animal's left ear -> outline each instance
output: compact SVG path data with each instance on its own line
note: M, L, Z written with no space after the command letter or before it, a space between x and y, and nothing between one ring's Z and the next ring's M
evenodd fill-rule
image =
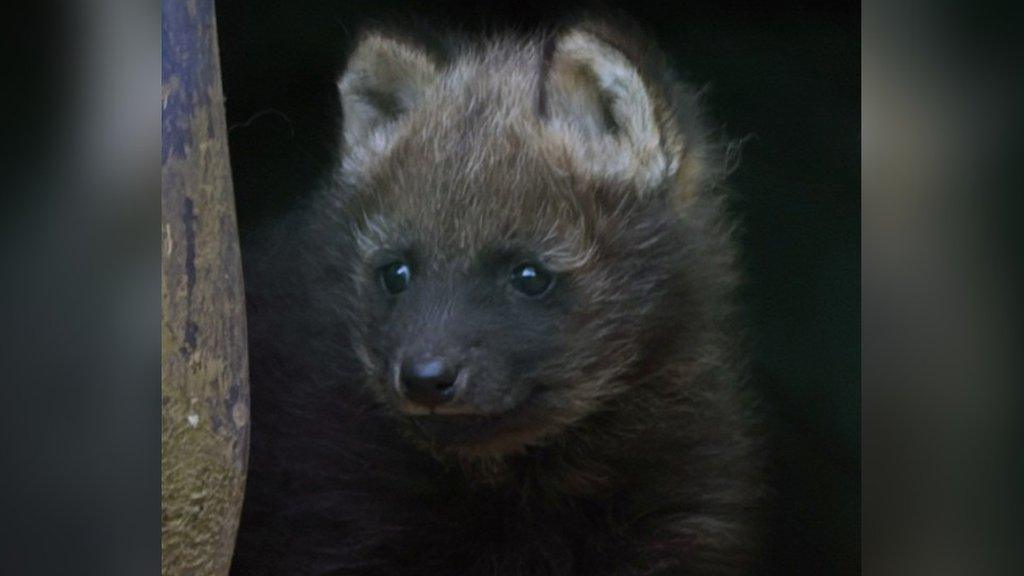
M555 40L541 108L548 127L569 152L578 168L597 178L634 181L641 189L650 189L673 176L678 168L678 155L673 152L674 135L665 133L672 128L659 121L659 103L650 90L636 65L621 51L590 29L579 27L564 32Z
M383 151L393 140L398 120L419 105L439 74L437 65L426 51L405 39L377 31L371 31L363 35L349 58L345 72L338 82L343 112L343 134L348 156Z

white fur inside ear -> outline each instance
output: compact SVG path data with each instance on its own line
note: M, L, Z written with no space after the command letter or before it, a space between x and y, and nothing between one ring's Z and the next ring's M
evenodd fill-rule
M675 167L663 148L653 103L642 78L634 65L616 49L588 33L574 30L558 41L552 60L548 88L548 125L569 152L578 167L599 178L630 180L645 188L654 187L673 172Z
M399 120L422 101L425 93L438 78L438 70L426 53L406 43L380 35L370 35L359 44L349 59L345 72L338 83L342 104L346 164L355 165L386 150L394 140Z

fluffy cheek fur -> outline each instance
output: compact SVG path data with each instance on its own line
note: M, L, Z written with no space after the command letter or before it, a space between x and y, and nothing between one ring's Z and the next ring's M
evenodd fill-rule
M661 341L676 340L689 328L681 319L686 313L685 289L678 289L686 283L678 271L680 248L679 229L667 211L654 205L637 208L633 218L619 228L604 230L599 237L600 247L588 264L575 272L578 307L574 312L564 341L568 344L556 360L554 371L563 386L554 388L550 400L551 419L562 428L567 427L619 401L624 394L631 394L659 369L658 355L653 353ZM643 246L645 250L637 251L634 246Z
M353 347L362 369L364 391L374 398L380 404L389 406L397 412L400 399L396 385L398 367L394 359L400 351L400 344L388 330L389 319L387 306L379 292L381 288L374 278L362 278L363 289L359 290L360 300L353 304L358 311L350 320L350 331L353 335Z
M373 274L353 253L349 257L353 265L346 275L346 285L345 296L338 306L346 311L343 320L344 328L350 336L350 344L362 375L360 392L373 398L380 404L388 404L394 402L394 394L389 393L387 386L387 358L382 354L381 339L381 328L385 319L384 310L380 304L379 286Z
M626 389L622 382L630 366L635 363L639 353L638 336L631 328L627 311L625 317L609 316L608 308L599 316L594 307L609 307L610 302L582 304L567 328L562 349L541 371L541 378L548 383L544 403L548 426L538 435L538 439L550 437L597 412Z
M534 398L529 426L521 428L505 440L505 447L512 449L542 445L556 441L593 415L606 410L631 390L629 383L637 365L643 362L645 316L652 312L646 304L654 278L649 283L625 273L618 275L607 273L608 265L598 257L594 262L595 270L578 270L573 275L573 309L566 316L548 354L532 368L532 377L541 385L540 392Z

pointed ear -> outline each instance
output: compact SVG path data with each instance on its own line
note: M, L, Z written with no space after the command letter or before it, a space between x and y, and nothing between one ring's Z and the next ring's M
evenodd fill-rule
M364 35L350 56L344 73L338 82L341 97L343 116L343 132L347 153L368 149L382 150L390 143L395 121L418 105L427 90L438 77L438 68L427 52L406 41L377 32L372 32Z
M565 32L555 41L546 82L544 108L548 125L568 149L578 169L585 170L595 177L634 181L642 188L651 188L674 174L678 162L669 149L670 135L662 133L663 128L658 120L657 104L636 65L619 50L585 27L578 27Z

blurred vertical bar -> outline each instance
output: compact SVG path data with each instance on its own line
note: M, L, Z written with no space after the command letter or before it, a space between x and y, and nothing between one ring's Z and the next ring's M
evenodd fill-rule
M227 575L241 510L247 462L249 405L244 299L236 221L231 181L213 0L162 0L162 406L161 503L162 571L164 575Z

